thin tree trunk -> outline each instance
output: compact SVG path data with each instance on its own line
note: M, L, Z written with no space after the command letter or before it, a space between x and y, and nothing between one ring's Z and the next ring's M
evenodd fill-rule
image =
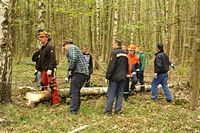
M198 104L199 95L200 91L200 68L199 70L200 62L200 0L197 0L197 9L196 7L197 13L197 37L195 45L194 43L193 53L194 51L193 61L193 65L191 71L191 73L193 73L192 71L196 72L195 73L193 76L192 89L191 106L192 109L196 109L195 108Z
M9 13L11 1L9 0L1 0L0 3L0 103L6 103L11 102L11 84L12 80L11 76L12 72L12 54L11 49L12 47L10 42L9 41L8 29L9 21Z

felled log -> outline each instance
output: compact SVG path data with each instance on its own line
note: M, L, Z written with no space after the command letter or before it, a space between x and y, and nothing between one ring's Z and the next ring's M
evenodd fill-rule
M20 87L20 90L21 94L26 94L25 98L29 101L28 102L27 105L31 105L38 102L42 99L50 96L50 92L48 91L39 91L32 87ZM102 95L107 93L107 91L108 87L83 87L81 90L81 94L82 96L89 95ZM169 88L177 88L188 87L188 85L189 85L187 81L183 81L185 82L181 82L168 84ZM65 89L59 89L59 93L60 97L65 97L63 98L69 97L69 88ZM151 87L151 85L145 85L145 91L150 91ZM140 85L137 85L136 88L136 92L139 92L140 90ZM163 86L159 85L158 88L160 88ZM22 91L26 90L26 93Z

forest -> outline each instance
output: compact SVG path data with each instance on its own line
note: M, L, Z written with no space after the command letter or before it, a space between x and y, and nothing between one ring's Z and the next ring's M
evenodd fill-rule
M200 132L200 97L199 95L200 89L200 0L19 0L0 0L0 103L0 132L185 132ZM168 83L173 95L174 99L173 103L166 103L162 89L158 88L161 96L161 100L157 102L151 101L151 89L142 94L138 93L131 95L128 101L123 101L122 114L118 115L107 116L103 115L106 99L105 92L98 94L95 93L85 94L81 97L81 107L79 115L71 116L68 112L70 98L61 96L61 105L55 109L51 107L48 100L41 101L32 107L28 107L26 103L25 94L30 91L30 87L38 91L33 81L35 68L35 64L31 59L34 52L38 50L39 46L39 41L37 37L37 32L42 29L50 33L51 41L55 49L58 72L57 77L58 88L66 94L65 90L69 88L69 84L63 83L67 70L66 52L63 48L63 42L68 38L72 38L75 45L81 48L88 47L93 58L94 70L91 79L91 86L88 90L95 88L102 87L107 88L107 84L105 81L105 75L112 50L112 44L113 40L117 39L121 40L123 45L128 47L131 44L138 46L146 53L146 66L144 73L145 86L149 86L152 80L154 65L153 66L156 50L156 44L161 43L164 45L164 51L175 65L175 69L170 69Z

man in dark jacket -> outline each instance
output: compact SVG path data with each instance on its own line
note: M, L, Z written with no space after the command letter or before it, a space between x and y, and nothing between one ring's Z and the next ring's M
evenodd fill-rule
M109 114L113 113L112 112L113 103L115 98L116 97L115 109L115 113L120 113L121 111L122 105L123 91L124 83L127 77L128 71L128 58L126 53L122 50L121 45L121 41L117 40L114 40L112 44L113 50L111 56L111 57L107 70L106 75L106 79L109 80L109 84L107 94L107 100L105 109L105 113Z
M163 48L163 44L159 44L161 43L157 44L158 53L154 54L156 55L154 62L154 76L152 81L151 84L152 98L153 100L157 100L158 98L158 92L157 87L160 83L161 84L163 89L166 96L166 100L169 102L173 101L171 100L173 99L170 91L167 84L168 76L169 67L171 64L168 57L164 52Z
M84 83L88 78L89 72L87 64L85 58L82 53L80 49L76 46L73 44L73 40L71 39L66 39L68 40L64 41L63 46L66 51L66 53L68 61L68 75L65 80L66 80L67 83L70 79L71 80L70 89L70 113L73 114L77 114L79 110L80 106L80 91Z
M50 40L51 40L48 33L47 32L43 30L39 30L38 33L38 38L42 46L41 45L40 53L40 57L37 64L37 70L41 71L42 75L41 76L41 85L43 88L43 90L47 90L48 88L49 87L51 91L52 101L53 104L55 105L59 105L59 96L56 81L54 73L57 63L56 64L55 48L51 45Z

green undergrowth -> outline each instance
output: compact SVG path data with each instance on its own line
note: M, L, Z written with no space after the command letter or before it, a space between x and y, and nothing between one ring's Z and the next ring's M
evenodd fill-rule
M45 133L53 133L68 132L84 126L88 126L79 132L86 133L134 133L200 133L200 110L190 110L188 101L173 100L173 103L167 103L162 92L159 100L155 102L150 100L150 92L146 92L142 95L138 94L130 96L128 101L123 101L122 114L103 115L106 101L106 95L98 96L86 96L81 98L81 105L80 112L76 115L69 114L69 98L63 100L60 106L53 108L48 101L39 103L39 104L33 107L27 107L24 98L19 95L18 86L28 85L29 86L33 85L32 81L33 79L34 65L22 64L13 66L13 78L19 84L13 84L12 97L13 103L5 105L0 105L0 132L13 132L18 133L27 132L36 133L40 132ZM58 66L58 82L59 84L66 75L66 64L64 63ZM96 72L92 78L95 84L104 86L102 79L102 72ZM60 85L61 88L67 85Z

